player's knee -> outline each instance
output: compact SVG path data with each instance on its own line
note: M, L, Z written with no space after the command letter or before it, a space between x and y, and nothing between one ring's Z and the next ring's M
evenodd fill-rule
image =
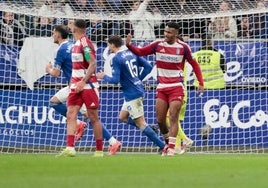
M120 121L125 122L123 123L127 123L128 122L128 118L121 116L119 116Z
M60 104L56 102L50 100L49 103L49 107L55 108L54 107Z

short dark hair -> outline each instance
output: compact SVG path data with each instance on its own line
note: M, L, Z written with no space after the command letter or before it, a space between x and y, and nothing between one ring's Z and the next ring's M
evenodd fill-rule
M117 35L112 35L114 36L110 36L108 39L108 43L110 44L114 44L114 46L118 48L122 46L123 44L122 38L121 37Z
M54 26L55 31L59 32L61 35L62 39L67 39L68 37L68 31L69 31L67 26L63 25L58 25Z
M175 29L179 32L180 28L179 24L175 22L168 22L166 26L170 28L174 28Z
M81 29L86 29L87 25L86 21L82 19L78 19L74 21L74 26Z

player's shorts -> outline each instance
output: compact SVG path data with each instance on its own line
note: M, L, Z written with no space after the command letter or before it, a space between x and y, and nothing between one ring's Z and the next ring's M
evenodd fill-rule
M65 103L66 102L70 92L70 88L71 87L67 86L61 89L54 95L61 103ZM85 114L87 112L86 108L87 107L83 104L81 108L80 107L80 112L81 114Z
M95 88L93 89L83 89L81 92L77 93L76 94L75 89L71 89L71 91L68 98L67 105L70 106L82 106L84 103L86 107L86 109L95 109L99 107L99 90Z
M61 89L54 95L61 103L65 103L66 102L69 95L70 90L69 86L67 86Z
M140 118L138 117L144 116L144 115L143 98L142 97L126 102L125 100L121 109L121 110L128 111L129 113L129 117L131 117L133 119Z
M157 92L156 97L161 99L167 102L168 103L169 103L173 101L177 101L175 100L183 102L184 94L184 88L180 86L178 87L174 87L162 90L161 88L161 90L157 90Z

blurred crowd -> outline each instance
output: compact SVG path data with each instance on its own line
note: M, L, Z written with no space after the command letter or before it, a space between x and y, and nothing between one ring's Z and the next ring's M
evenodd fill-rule
M268 39L268 14L266 10L268 6L268 0L209 0L205 3L201 3L197 0L168 0L162 1L144 0L140 1L130 0L60 0L56 1L48 0L44 1L24 0L0 0L1 3L18 5L28 7L35 7L39 9L42 16L34 16L30 14L18 14L4 10L0 12L1 17L0 32L1 43L22 46L25 37L33 36L36 37L49 37L52 35L53 25L62 24L68 25L70 29L74 18L77 12L87 15L87 21L88 25L87 32L93 42L97 43L105 41L109 35L117 34L123 37L130 33L138 40L152 40L163 37L164 28L166 23L171 20L176 20L181 26L181 35L186 40L190 38L199 39L210 34L215 39L244 39L257 38ZM230 12L235 10L246 9L248 10L256 8L262 13L255 13L231 16ZM61 17L48 17L45 13L49 11L60 11L64 13ZM217 16L212 17L202 16L193 18L191 15L199 14L205 15L209 13L216 13ZM113 19L113 14L122 15L122 19ZM185 15L190 15L186 18ZM105 19L108 17L112 19Z

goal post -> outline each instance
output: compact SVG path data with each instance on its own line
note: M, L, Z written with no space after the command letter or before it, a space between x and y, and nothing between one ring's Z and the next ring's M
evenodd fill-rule
M84 4L74 0L64 1L18 0L16 1L0 1L1 22L0 67L0 152L53 153L58 151L65 146L66 130L66 119L49 107L49 99L61 88L68 84L62 74L59 78L53 78L45 73L45 67L48 62L52 62L58 47L51 38L53 26L57 24L64 24L68 25L68 21L79 18L86 20L88 24L87 33L95 44L97 55L97 70L105 70L105 64L107 57L107 38L111 35L120 35L124 38L129 32L134 35L133 43L138 46L143 46L163 36L166 23L173 21L181 25L180 34L194 53L201 47L203 39L211 35L214 43L214 47L222 53L225 59L226 70L224 74L225 88L205 90L204 96L199 97L193 85L194 77L190 65L185 66L187 70L188 98L185 118L181 125L187 136L193 140L195 144L187 151L193 153L266 153L268 146L268 54L268 14L267 1L226 1L229 7L228 11L219 11L220 3L211 4L208 0L193 1L150 0L145 10L149 11L138 18L129 16L133 1L97 1L89 0ZM122 142L121 152L137 152L156 153L158 148L136 128L119 121L118 115L123 101L123 96L120 86L100 82L101 88L100 96L101 102L99 115L102 121L115 138ZM155 109L156 72L154 68L152 72L143 82L146 90L144 101L145 115L148 125L157 125ZM95 146L92 128L88 126L82 140L75 143L78 152L92 152ZM216 24L227 22L224 17L232 18L234 22L223 28L228 31L233 26L235 33L222 36ZM144 58L152 63L156 60L153 54ZM138 27L137 19L148 26ZM106 151L109 143L104 141ZM78 117L83 120L83 116Z

